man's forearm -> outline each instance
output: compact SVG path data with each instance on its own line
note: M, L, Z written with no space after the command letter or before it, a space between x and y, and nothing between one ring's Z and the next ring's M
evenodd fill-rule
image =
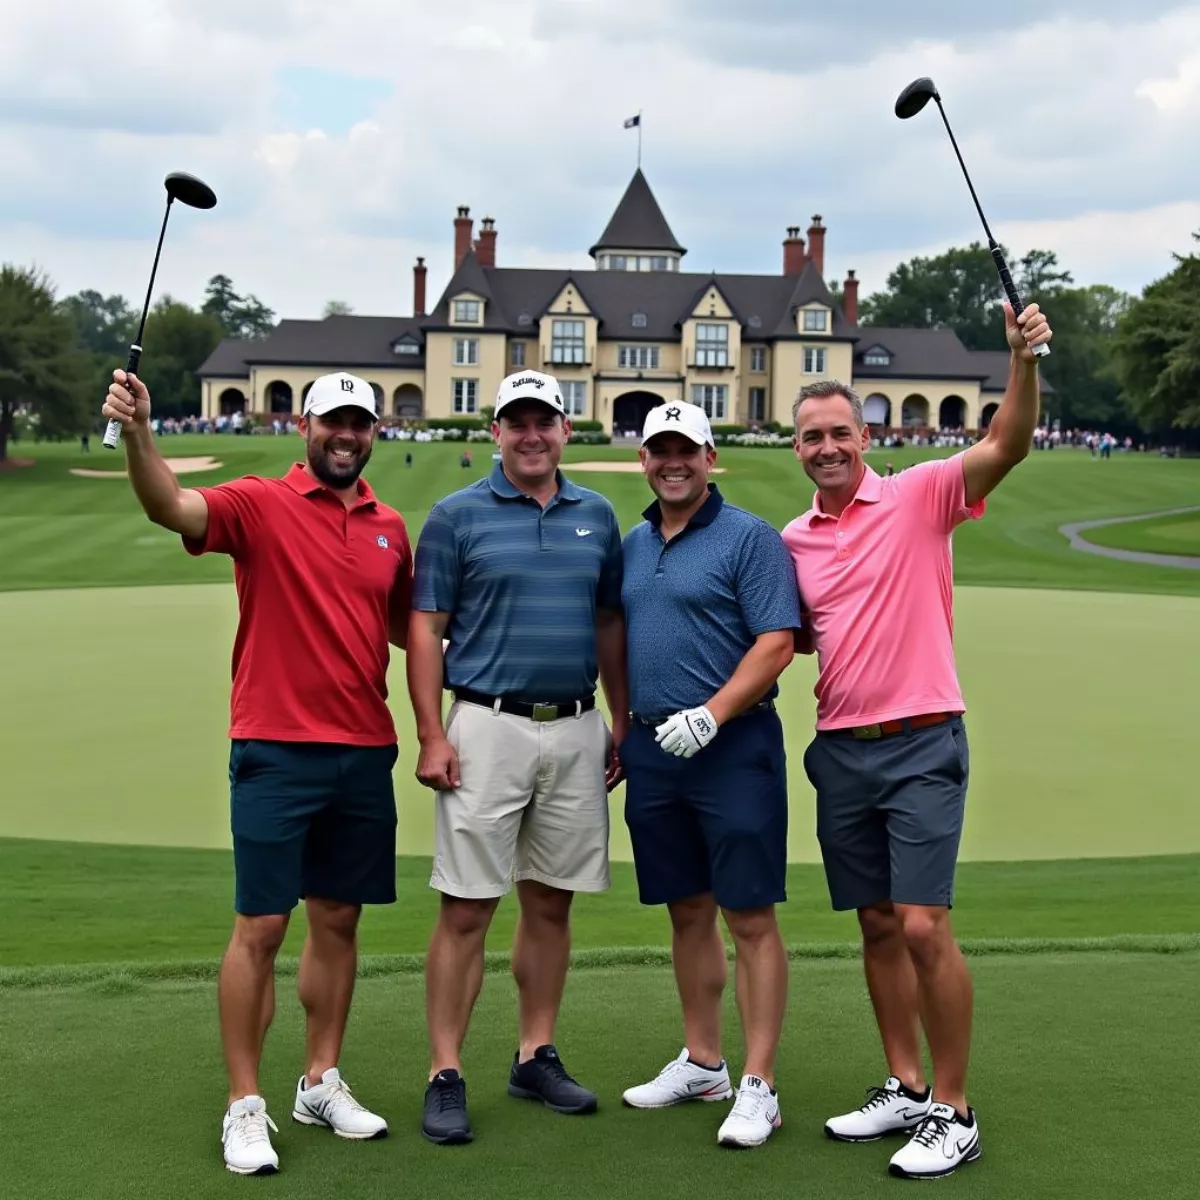
M1040 381L1036 362L1029 362L1014 354L1011 362L1007 386L1002 401L990 423L987 436L999 445L1014 459L1021 459L1030 449L1040 414Z
M169 467L159 451L152 429L145 425L128 425L123 432L124 451L131 485L148 517L158 523L168 522L178 512L182 490L176 475Z
M779 637L757 642L746 654L729 680L705 705L719 725L735 717L760 700L776 681L792 660L794 653L793 633L789 631Z
M442 717L442 700L444 669L444 657L441 636L429 628L421 613L414 613L408 631L408 645L406 653L406 674L410 699L414 714L418 740L422 743L444 736Z
M629 714L629 700L625 625L622 615L615 613L602 613L597 617L596 628L597 661L601 683L608 703L610 713L615 717Z

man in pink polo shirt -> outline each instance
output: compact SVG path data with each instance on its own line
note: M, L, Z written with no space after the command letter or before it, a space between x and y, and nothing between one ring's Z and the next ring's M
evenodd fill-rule
M951 533L965 520L982 518L988 493L1029 453L1038 420L1040 389L1033 346L1051 341L1051 331L1037 304L1018 316L1005 304L1006 335L1012 354L1007 390L984 439L963 452L882 477L863 461L870 442L860 399L850 387L831 380L801 390L793 410L796 454L817 488L812 508L787 525L782 537L792 556L805 609L808 640L797 648L819 655L816 735L804 755L805 770L817 793L817 828L832 905L836 910L856 910L862 931L865 973L890 1075L861 1108L828 1120L826 1135L845 1142L871 1141L901 1131L912 1137L890 1160L889 1173L912 1179L946 1175L980 1156L979 1126L965 1093L973 1000L972 981L949 920L968 780L968 745L953 646ZM924 1025L933 1067L933 1087L925 1081L918 1022Z

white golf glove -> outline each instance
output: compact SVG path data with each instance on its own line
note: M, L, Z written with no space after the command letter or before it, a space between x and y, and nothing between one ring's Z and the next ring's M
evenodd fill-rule
M711 742L718 732L718 724L707 707L702 706L674 714L656 728L656 741L665 752L688 759Z

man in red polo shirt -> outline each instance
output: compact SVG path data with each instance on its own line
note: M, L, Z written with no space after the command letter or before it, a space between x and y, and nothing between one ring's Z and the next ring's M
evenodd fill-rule
M949 921L968 779L968 746L953 647L951 538L960 523L983 516L986 497L1029 452L1038 421L1039 383L1034 346L1050 342L1051 330L1036 304L1017 317L1003 306L1011 361L1007 390L985 437L966 451L882 477L863 461L871 440L857 393L834 380L802 388L794 409L796 453L817 489L812 508L787 525L782 537L793 558L812 643L797 647L819 656L817 731L804 756L804 768L817 793L817 829L833 908L857 911L862 933L866 979L890 1072L884 1086L870 1089L866 1105L826 1121L827 1136L846 1142L872 1141L893 1132L912 1135L890 1160L889 1173L911 1179L945 1175L980 1156L979 1126L965 1093L973 999L972 981ZM924 1023L933 1067L933 1087L926 1085L918 1022Z
M236 1174L267 1174L279 1169L257 1073L274 1005L274 963L294 906L304 898L308 929L299 969L298 992L307 1014L307 1065L297 1084L292 1118L358 1140L386 1135L388 1124L356 1101L337 1067L356 976L358 922L362 905L394 903L396 810L391 772L398 754L396 730L386 702L389 643L405 646L412 587L412 554L400 513L379 502L361 474L371 455L377 423L373 392L365 380L343 372L323 376L310 387L300 424L307 455L281 478L243 477L213 487L183 488L160 454L150 427L150 398L144 383L117 370L102 413L122 422L127 466L133 489L150 520L180 535L189 554L226 553L233 561L240 617L233 649L229 771L235 875L235 927L220 970L220 1024L231 1092L221 1128L225 1163Z

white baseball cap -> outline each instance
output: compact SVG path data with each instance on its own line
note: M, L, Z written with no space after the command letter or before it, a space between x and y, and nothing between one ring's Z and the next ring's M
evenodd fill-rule
M348 406L362 408L378 421L374 391L368 382L360 377L343 371L321 376L312 384L304 401L302 416L323 416L339 408Z
M534 400L545 404L565 417L565 403L556 377L533 370L523 370L509 375L502 381L498 390L493 415L497 419L505 407L519 400Z
M688 402L674 402L655 407L647 414L642 433L641 445L645 445L649 439L661 433L678 432L698 445L709 445L715 449L715 443L708 417L698 405Z

